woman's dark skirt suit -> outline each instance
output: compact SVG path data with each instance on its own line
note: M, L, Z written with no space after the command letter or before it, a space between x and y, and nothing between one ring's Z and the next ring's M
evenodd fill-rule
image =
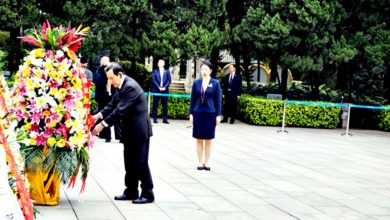
M218 80L214 79L210 79L209 84L204 92L202 86L202 79L198 79L194 81L192 88L190 107L190 112L193 116L193 137L197 139L215 139L216 117L221 115L221 107L222 97L220 84Z

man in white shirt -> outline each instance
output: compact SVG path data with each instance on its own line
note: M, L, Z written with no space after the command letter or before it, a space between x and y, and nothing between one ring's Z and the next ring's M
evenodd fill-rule
M168 119L167 121L168 107L167 108L168 101L169 87L171 83L171 76L169 70L168 70L164 68L166 62L162 59L158 59L158 69L155 69L152 73L152 81L151 92L153 93L157 93L153 96L153 100L152 115L154 123L158 123L157 118L157 112L158 104L161 98L161 101L163 109L162 115L163 119L163 123L169 124Z

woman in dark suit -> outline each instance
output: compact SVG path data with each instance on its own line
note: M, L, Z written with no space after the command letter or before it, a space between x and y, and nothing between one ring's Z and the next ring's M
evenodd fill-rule
M221 88L218 80L210 78L213 67L210 61L205 60L201 66L201 74L202 78L195 80L192 89L190 105L190 121L193 125L193 137L196 138L197 153L199 164L197 168L199 170L210 170L209 161L212 145L211 141L215 136L215 129L221 120L221 105L222 99Z

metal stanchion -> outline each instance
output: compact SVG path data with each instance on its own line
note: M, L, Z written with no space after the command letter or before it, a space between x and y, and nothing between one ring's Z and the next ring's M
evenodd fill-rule
M284 100L283 112L282 123L282 129L277 131L279 133L288 133L288 131L285 131L285 123L286 107L287 102L288 101Z
M150 105L151 101L151 92L148 92L148 112L150 115L150 107L151 103Z
M353 136L353 135L349 133L350 118L351 104L348 104L348 108L347 121L346 129L346 133L343 133L340 135L344 136L342 135L349 136Z

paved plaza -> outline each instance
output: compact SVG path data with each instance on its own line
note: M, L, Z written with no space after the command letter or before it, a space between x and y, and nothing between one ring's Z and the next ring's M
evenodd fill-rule
M204 220L215 219L248 220L253 219L276 220L316 219L321 220L333 219L390 220L390 133L368 130L349 130L354 136L340 136L346 130L338 129L321 129L287 128L288 133L277 133L278 127L253 126L238 121L235 125L221 124L217 129L210 163L211 171L198 171L195 144L188 121L180 120L170 120L170 124L153 124L154 135L151 140L150 165L154 182L155 203L143 205L135 205L128 201L114 201L114 196L123 193L124 169L122 153L123 147L117 142L106 143L101 139L95 139L95 146L91 150L91 168L84 193L80 195L80 180L73 190L63 186L59 206L37 206L39 213L36 220L87 220L105 219L116 220L124 219L145 220Z

